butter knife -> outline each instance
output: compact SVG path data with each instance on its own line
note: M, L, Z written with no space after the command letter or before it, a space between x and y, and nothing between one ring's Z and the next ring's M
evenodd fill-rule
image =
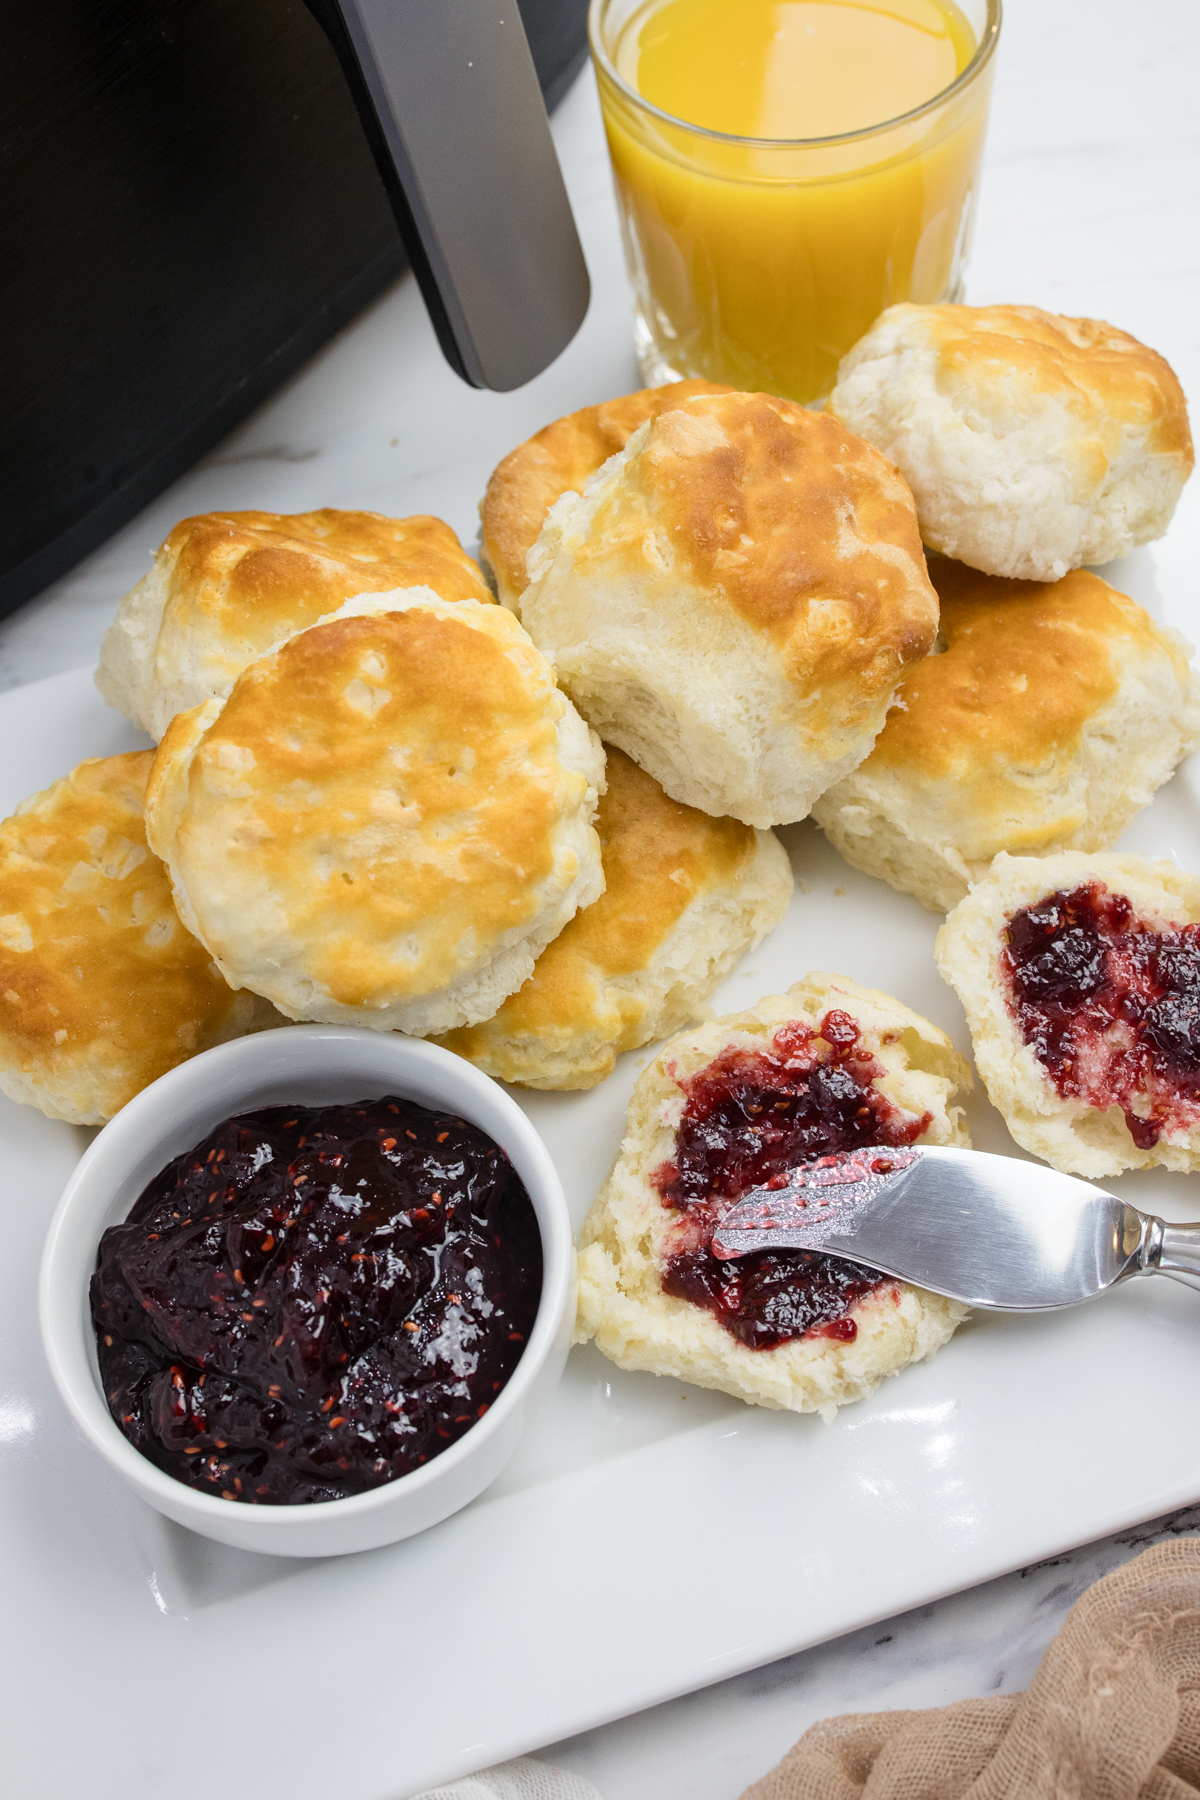
M746 1193L724 1214L712 1242L713 1252L724 1261L762 1250L805 1250L840 1256L982 1309L1051 1310L1091 1299L1132 1276L1159 1273L1200 1289L1200 1223L1171 1225L1082 1180L1015 1158L956 1148L921 1146L902 1149L872 1147L819 1158Z

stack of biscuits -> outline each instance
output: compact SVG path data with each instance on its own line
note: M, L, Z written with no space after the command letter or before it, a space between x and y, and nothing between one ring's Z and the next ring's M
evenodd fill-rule
M960 1314L900 1288L855 1349L830 1337L758 1352L664 1300L654 1167L668 1156L683 1081L725 1052L802 1028L818 1046L831 1008L860 1033L877 1080L920 1138L966 1143L958 1105L971 1076L941 1032L897 1002L837 976L814 976L736 1018L694 1026L719 982L784 916L793 890L789 860L773 829L812 816L848 862L940 913L969 904L1014 864L1103 853L1200 738L1200 701L1184 643L1084 564L1109 560L1163 532L1193 463L1184 397L1167 363L1122 331L1021 307L893 306L847 356L825 412L696 380L621 397L554 422L499 463L481 506L483 572L440 520L345 512L212 514L177 525L106 637L97 681L105 697L157 741L157 750L83 765L0 826L0 1088L58 1117L100 1123L156 1075L213 1042L290 1019L344 1022L432 1037L501 1079L543 1089L593 1086L624 1052L678 1032L639 1080L622 1158L585 1226L580 1330L626 1366L671 1371L770 1405L827 1411L946 1341Z

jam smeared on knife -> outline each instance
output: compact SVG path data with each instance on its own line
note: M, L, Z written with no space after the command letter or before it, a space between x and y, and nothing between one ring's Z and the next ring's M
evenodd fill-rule
M1136 1146L1152 1149L1165 1129L1191 1127L1200 1115L1200 924L1158 929L1137 918L1131 901L1097 881L1068 892L1057 891L1010 919L1002 958L1010 1009L1023 1035L1063 1097L1080 1099L1097 1108L1121 1107Z
M787 1024L761 1052L732 1047L680 1084L686 1099L672 1162L662 1165L652 1177L665 1205L681 1213L662 1275L664 1291L710 1309L727 1330L750 1349L767 1349L807 1335L852 1342L858 1331L850 1312L856 1299L892 1281L848 1260L807 1251L765 1251L723 1263L711 1252L711 1241L722 1216L743 1193L819 1156L871 1145L904 1146L917 1140L932 1118L906 1114L870 1085L885 1070L861 1043L857 1022L847 1013L833 1009L815 1030L798 1023Z
M445 1449L486 1413L517 1365L536 1317L542 1281L541 1241L532 1204L506 1155L482 1131L451 1115L391 1098L345 1106L270 1108L228 1120L152 1180L124 1222L104 1233L91 1292L101 1377L112 1414L135 1447L171 1476L232 1501L285 1504L330 1500L367 1490L414 1470Z

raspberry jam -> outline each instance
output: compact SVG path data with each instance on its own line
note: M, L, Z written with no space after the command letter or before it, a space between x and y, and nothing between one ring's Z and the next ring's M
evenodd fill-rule
M852 1341L858 1331L850 1312L857 1299L892 1280L845 1259L808 1251L761 1251L730 1261L720 1261L709 1247L722 1216L742 1194L818 1156L870 1145L902 1146L912 1143L931 1123L931 1115L909 1116L870 1084L885 1071L861 1043L857 1022L844 1011L832 1010L815 1030L795 1022L782 1027L763 1051L731 1047L680 1085L686 1098L673 1158L651 1177L665 1205L679 1213L661 1275L665 1292L711 1310L730 1333L749 1348L765 1350L804 1336Z
M290 1504L338 1499L389 1482L437 1456L484 1415L516 1367L536 1317L542 1281L541 1242L533 1207L507 1156L486 1134L456 1117L389 1097L348 1106L275 1107L229 1119L153 1178L124 1223L104 1232L90 1292L101 1376L112 1414L131 1443L168 1475L231 1501Z
M1138 919L1129 900L1097 881L1068 892L1054 892L1009 920L1001 961L1008 986L1008 1008L1062 1097L1080 1099L1099 1109L1120 1106L1136 1146L1150 1150L1165 1130L1187 1130L1200 1119L1200 924L1158 929Z

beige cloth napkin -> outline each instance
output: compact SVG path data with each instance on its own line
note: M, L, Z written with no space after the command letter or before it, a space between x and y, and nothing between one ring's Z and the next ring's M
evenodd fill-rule
M1073 1607L1025 1694L959 1702L944 1709L841 1716L813 1726L774 1770L744 1793L741 1800L1193 1800L1200 1795L1200 1539L1185 1539L1152 1548L1092 1586Z

